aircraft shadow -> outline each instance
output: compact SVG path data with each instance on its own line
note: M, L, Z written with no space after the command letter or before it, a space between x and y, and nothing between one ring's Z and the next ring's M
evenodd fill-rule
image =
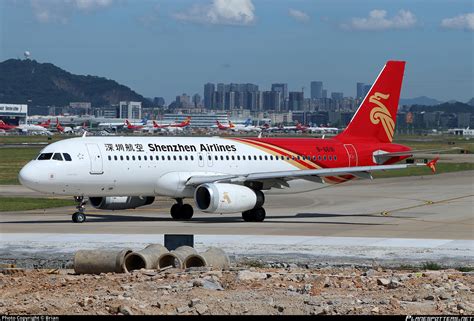
M298 221L299 219L316 218L359 217L374 217L374 215L364 214L354 214L350 215L344 214L303 213L298 213L294 215L289 215L267 216L265 222L276 224L274 223L285 224L291 223L306 224L325 224L348 225L359 225L363 226L380 225L392 225L394 224L379 223L357 222L323 221ZM173 222L174 220L170 217L155 217L134 215L112 214L87 214L87 222L101 223L120 222ZM214 217L202 217L198 214L189 221L184 221L182 222L197 223L247 223L242 220L241 216L217 215ZM2 222L2 224L31 224L72 223L69 215L65 215L64 219L48 220L11 221ZM382 216L378 216L378 218L385 218Z

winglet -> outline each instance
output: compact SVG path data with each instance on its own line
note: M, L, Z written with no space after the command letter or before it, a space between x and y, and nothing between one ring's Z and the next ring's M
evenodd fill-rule
M427 163L426 166L428 166L431 170L433 173L433 175L436 171L436 164L439 159L439 157L436 157L436 158Z

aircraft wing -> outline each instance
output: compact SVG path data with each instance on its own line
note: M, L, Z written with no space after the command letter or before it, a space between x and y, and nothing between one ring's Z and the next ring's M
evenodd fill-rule
M223 182L234 183L240 183L248 181L260 181L275 180L279 181L281 185L285 185L284 182L295 179L304 179L322 183L324 182L323 178L328 176L351 175L361 178L368 179L372 179L371 171L380 171L402 169L418 166L429 166L434 172L434 166L437 159L429 165L422 163L369 166L343 167L337 168L328 168L308 170L293 170L287 171L265 172L236 175L195 176L190 177L186 183L187 186L196 186L205 183Z
M377 163L382 163L393 157L402 156L407 156L411 157L422 154L436 154L442 152L449 151L458 150L461 148L457 147L452 147L454 148L445 149L439 150L441 149L435 149L417 150L413 150L398 152L382 152L377 154L375 153L374 152L373 156Z

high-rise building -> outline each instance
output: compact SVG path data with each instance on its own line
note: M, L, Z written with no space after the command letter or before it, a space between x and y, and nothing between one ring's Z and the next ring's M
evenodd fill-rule
M357 82L356 85L356 97L354 98L359 99L364 98L364 88L365 84L360 82Z
M325 99L327 98L327 90L323 89L322 92L322 98Z
M369 85L364 85L363 94L362 98L363 97L365 97L368 93L370 90L372 86L372 84L367 84Z
M331 95L331 99L336 100L343 100L343 93L341 92L332 92Z
M141 119L141 108L142 110L141 102L127 101L121 101L120 100L119 105L120 118L127 119Z
M284 100L288 98L288 94L287 83L273 83L271 87L271 91L278 92L280 92L282 96L281 98Z
M318 99L323 98L322 92L323 90L323 82L319 81L312 81L311 84L311 99Z
M289 92L289 100L288 109L294 111L299 111L303 110L304 98L304 93L302 92Z
M197 108L201 103L201 96L197 93L193 95L192 100L193 103L195 108Z
M266 111L267 110L271 110L280 111L281 109L281 101L282 93L281 93L277 91L264 91L263 93L262 91L263 98L262 105L262 109Z
M204 107L210 109L214 108L213 103L213 95L215 91L215 85L212 83L206 83L204 86Z

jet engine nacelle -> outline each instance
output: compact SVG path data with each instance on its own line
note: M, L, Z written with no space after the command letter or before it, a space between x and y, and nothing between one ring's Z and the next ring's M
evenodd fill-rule
M124 196L122 197L90 197L89 200L91 205L95 208L105 210L115 210L132 209L143 206L151 204L154 202L155 198L154 196L143 197L133 196Z
M239 185L220 183L206 183L197 187L195 191L194 197L196 205L201 211L209 213L230 213L243 212L252 209L257 206L261 206L264 201L264 194L260 191L255 191L247 187Z

